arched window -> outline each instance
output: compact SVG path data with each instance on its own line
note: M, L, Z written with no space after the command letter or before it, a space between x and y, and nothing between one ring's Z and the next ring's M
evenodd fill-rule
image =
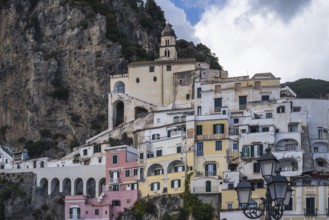
M41 161L40 166L42 168L44 168L44 161Z
M224 115L226 115L226 110L223 110L222 113Z
M114 92L117 93L125 93L125 84L121 81L117 81L114 85Z
M174 124L175 123L179 122L179 116L175 116L173 119Z
M160 118L157 118L157 123L160 123Z
M211 181L206 181L206 192L211 192Z
M185 122L186 120L186 116L181 116L181 122Z

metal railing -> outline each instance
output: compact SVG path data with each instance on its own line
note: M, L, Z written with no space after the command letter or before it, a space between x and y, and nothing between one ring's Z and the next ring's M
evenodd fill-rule
M110 178L109 180L110 184L118 184L120 181L120 179L118 178Z
M218 187L219 186L214 186L210 187L193 187L193 192L196 193L217 193L219 192Z
M304 214L306 217L311 216L317 216L317 208L307 208L305 209L304 210Z

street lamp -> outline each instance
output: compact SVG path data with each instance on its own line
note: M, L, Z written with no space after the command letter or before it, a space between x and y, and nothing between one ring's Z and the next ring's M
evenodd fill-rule
M280 170L276 170L276 166L278 161L272 153L271 155L271 150L267 147L266 153L259 158L258 161L260 163L261 173L266 182L266 193L265 198L262 198L262 206L257 206L251 199L252 192L254 189L251 183L247 181L247 177L243 177L241 182L239 183L235 189L237 192L239 204L242 209L245 216L251 219L256 219L262 216L266 210L265 220L271 220L271 216L275 219L279 219L282 217L285 205L288 205L292 194L292 190L290 186L288 186L288 182L287 178L280 175Z

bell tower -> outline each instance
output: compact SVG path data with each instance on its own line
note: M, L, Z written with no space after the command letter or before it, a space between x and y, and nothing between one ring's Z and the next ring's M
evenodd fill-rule
M161 39L159 57L160 59L175 60L177 59L177 52L175 47L176 45L176 36L171 24L167 23L166 27L165 28L161 33Z

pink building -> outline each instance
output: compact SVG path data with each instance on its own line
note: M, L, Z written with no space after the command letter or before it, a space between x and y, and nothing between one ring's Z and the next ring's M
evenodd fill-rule
M137 149L124 145L123 146L111 147L107 148L106 161L106 191L101 194L98 198L90 198L89 196L83 195L65 196L65 220L71 220L88 219L96 220L115 219L124 208L128 208L134 204L138 197L137 181L138 177Z

